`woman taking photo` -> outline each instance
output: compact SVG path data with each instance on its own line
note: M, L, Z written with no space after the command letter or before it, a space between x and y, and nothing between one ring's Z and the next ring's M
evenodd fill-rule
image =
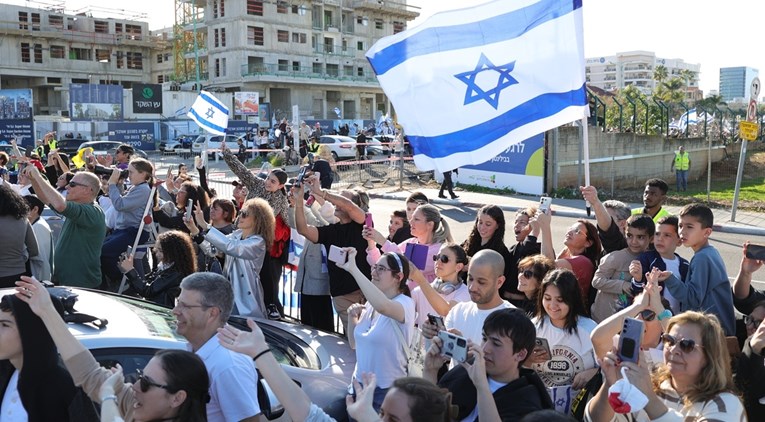
M21 275L29 275L26 265L29 258L38 255L38 246L33 229L27 218L29 207L23 197L10 188L7 184L3 183L0 187L0 235L0 277L0 287L13 287Z
M537 314L538 295L541 283L547 273L555 268L555 263L552 259L548 258L543 255L534 255L523 258L518 265L518 289L524 296L524 300L521 301L519 308L523 309L528 314L532 316Z
M417 314L415 324L419 326L428 319L428 313L445 317L453 306L460 302L466 302L470 300L470 296L467 286L460 277L460 273L467 267L468 259L461 246L452 243L443 245L438 254L433 256L436 278L431 284L417 268L413 267L409 277L419 285L412 292L411 296L414 301Z
M193 206L192 211L197 207L202 210L205 220L209 221L210 215L209 197L202 187L193 182L187 181L182 183L175 197L175 207L168 202L161 206L157 203L153 209L153 217L162 230L179 230L187 232L188 230L184 222L184 216L187 210L188 202L191 199Z
M413 237L406 240L399 244L395 244L388 240L378 231L371 227L365 227L362 236L368 241L367 260L371 266L380 258L380 251L376 245L381 245L382 252L399 252L404 253L408 243L423 245L428 248L426 256L431 257L438 254L443 243L453 242L448 223L442 217L438 209L431 205L425 204L417 207L410 221L410 230ZM429 283L436 279L433 260L427 259L422 272ZM410 281L409 287L414 288L416 284Z
M541 347L536 347L525 364L536 371L547 387L556 410L569 414L573 400L577 394L597 372L593 346L589 336L597 324L585 316L580 290L575 275L568 269L555 269L548 273L544 278L538 294L537 313L532 320L537 330L537 337L546 339L550 350L550 354Z
M414 301L409 297L409 290L406 283L409 275L409 261L401 254L394 252L383 254L372 267L372 280L367 279L357 267L355 259L357 252L354 248L344 248L348 258L345 263L339 266L353 276L367 300L365 305L357 303L350 306L348 310L348 338L351 348L355 349L357 361L352 379L360 380L362 373L374 373L377 378L377 387L374 393L373 406L378 412L386 394L396 379L407 375L407 357L403 348L409 348L414 329L415 309Z
M66 324L56 310L49 294L41 283L30 277L24 277L18 282L15 296L28 304L31 309L43 322L55 344L61 357L75 384L83 389L93 401L109 407L114 402L118 405L120 415L125 422L147 422L160 420L178 422L206 422L206 404L209 397L209 380L207 371L201 359L193 353L179 350L160 350L146 365L135 384L126 383L120 373L120 368L107 369L100 366L93 356L70 332Z
M743 405L735 393L729 356L723 331L715 315L687 311L669 319L667 334L662 335L664 361L651 374L645 366L619 361L615 351L609 352L602 361L604 380L600 389L587 405L585 418L589 421L747 421ZM649 399L645 407L629 414L616 414L609 403L608 390L617 380L622 379L621 367L626 367L628 381Z
M234 295L234 307L233 314L265 318L265 307L263 299L263 291L259 274L265 255L273 242L274 224L274 217L268 203L264 199L257 198L246 201L239 214L237 230L227 236L214 227L209 227L205 220L184 220L194 239L206 253L213 253L209 246L214 246L216 251L226 255L223 273L232 284Z
M159 235L153 248L155 256L159 263L156 269L142 278L134 268L133 259L133 254L127 255L119 264L122 271L126 275L131 287L142 297L159 304L171 308L175 306L175 300L180 292L180 283L183 278L197 271L197 260L195 248L188 234L177 230L172 230Z

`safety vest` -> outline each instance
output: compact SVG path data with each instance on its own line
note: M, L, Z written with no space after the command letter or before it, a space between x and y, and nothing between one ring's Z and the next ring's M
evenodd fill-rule
M675 153L674 166L676 170L688 170L690 165L690 161L688 152L681 155L680 153Z
M653 218L654 223L658 223L659 220L663 217L667 216L671 216L672 214L662 207ZM636 215L645 213L645 208L635 208L636 209L632 209L631 215Z

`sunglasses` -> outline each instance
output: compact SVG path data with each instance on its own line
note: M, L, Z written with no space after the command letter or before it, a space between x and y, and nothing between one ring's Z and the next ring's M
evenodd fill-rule
M702 348L703 346L696 343L695 340L690 339L686 339L678 340L674 336L667 334L662 334L661 339L666 347L673 347L677 344L683 353L690 353L697 347Z
M640 312L639 315L643 321L648 322L653 321L656 317L656 313L651 310L647 309Z
M433 261L437 261L440 260L441 262L445 264L449 262L451 260L450 259L447 255L443 254L438 255L438 254L432 256Z
M762 320L757 320L752 317L746 314L743 318L745 324L749 326L757 327L764 321Z
M527 270L529 269L522 271L521 273L523 277L529 279L535 276L534 272L531 270Z
M250 214L251 214L249 210L244 210L239 212L239 216L242 218L246 218L250 216Z
M141 392L146 393L150 388L155 387L164 389L170 391L170 387L166 385L159 384L155 382L148 377L143 374L141 370L137 370L138 376L137 381Z
M68 184L69 187L72 188L79 186L84 187L88 187L88 185L80 183L74 181L70 181Z

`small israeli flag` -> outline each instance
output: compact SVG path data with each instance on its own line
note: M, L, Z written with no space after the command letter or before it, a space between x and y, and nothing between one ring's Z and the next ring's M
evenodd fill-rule
M335 106L334 111L338 117L339 119L341 116L341 111L337 106L336 108Z
M197 123L200 127L209 132L218 135L224 135L228 124L229 110L224 104L210 93L206 91L201 91L187 115L189 117Z

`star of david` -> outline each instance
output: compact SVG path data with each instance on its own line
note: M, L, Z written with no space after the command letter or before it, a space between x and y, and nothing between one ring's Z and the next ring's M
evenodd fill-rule
M208 119L212 119L215 113L214 114L214 109L211 107L210 106L205 114Z
M484 100L497 110L501 91L508 87L518 83L518 81L510 75L514 68L515 61L499 66L495 65L482 53L474 70L453 75L458 79L465 83L468 87L465 95L464 106L480 100ZM499 74L497 85L493 88L488 90L484 90L476 84L477 77L480 73L486 71L495 71Z

